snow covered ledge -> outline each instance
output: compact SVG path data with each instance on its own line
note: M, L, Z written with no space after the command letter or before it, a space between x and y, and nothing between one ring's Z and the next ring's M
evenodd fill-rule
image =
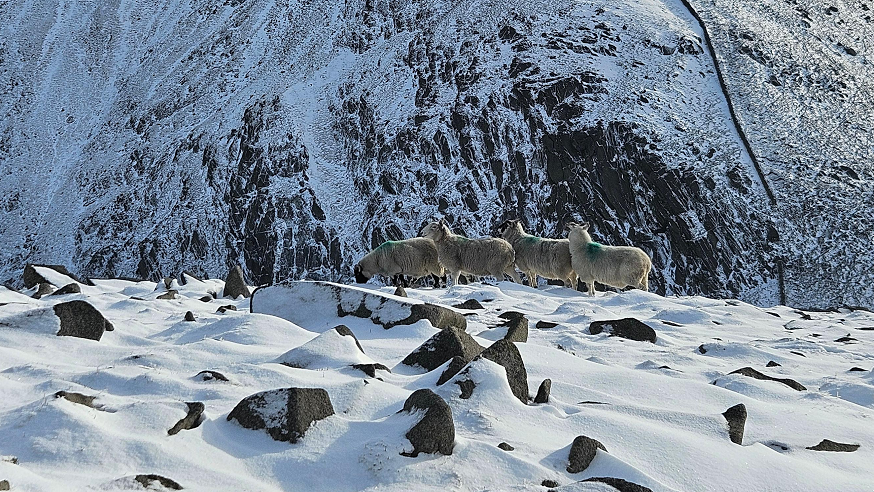
M428 320L435 328L466 330L466 320L463 315L450 308L427 303L419 300L395 296L357 287L322 281L293 281L271 286L261 287L254 292L250 300L250 312L255 313L270 314L304 326L314 313L336 313L341 317L349 315L369 319L387 329L400 325L408 325L424 319Z

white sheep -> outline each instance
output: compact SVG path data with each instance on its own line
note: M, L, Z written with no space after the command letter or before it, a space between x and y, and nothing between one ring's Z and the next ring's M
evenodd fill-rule
M578 276L580 281L585 282L591 295L595 296L594 281L621 289L627 286L633 286L648 291L648 275L652 266L651 260L647 254L639 248L630 246L609 246L593 242L588 232L589 224L568 223L567 227L573 268Z
M395 284L403 284L403 276L422 277L428 275L440 277L444 276L444 270L439 261L437 248L434 242L430 239L422 237L416 237L398 241L386 241L363 257L354 267L354 274L357 283L365 283L376 274L380 274L390 277Z
M421 231L421 236L432 239L436 245L440 262L445 267L452 279L452 285L457 285L459 276L463 273L467 273L477 276L493 276L500 281L504 279L504 274L509 275L516 283L522 283L514 267L515 254L511 245L505 240L498 238L492 238L470 239L453 233L444 219L427 224Z
M552 239L542 238L528 234L524 230L519 220L507 220L497 227L499 234L512 245L515 252L515 265L528 276L530 286L537 288L537 275L550 279L562 279L567 287L577 288L577 276L573 269L568 239Z

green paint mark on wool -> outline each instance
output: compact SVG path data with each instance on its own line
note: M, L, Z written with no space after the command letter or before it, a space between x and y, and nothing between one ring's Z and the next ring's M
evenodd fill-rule
M376 248L379 250L390 250L394 248L398 242L399 241L386 241Z
M602 251L602 244L595 242L588 242L585 250L588 255L594 257Z
M528 236L524 238L523 239L523 240L529 243L535 244L541 241L541 238L534 236Z

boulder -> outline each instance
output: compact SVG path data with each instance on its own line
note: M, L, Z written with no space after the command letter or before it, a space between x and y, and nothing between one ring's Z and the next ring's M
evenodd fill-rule
M54 290L52 284L45 282L40 282L38 289L31 297L35 299L40 299L44 296L50 295Z
M203 416L202 416L205 406L202 402L186 402L187 408L188 408L186 416L178 421L172 428L168 430L168 435L174 435L183 430L189 430L197 427L203 422Z
M214 380L226 382L230 380L221 373L216 371L209 370L205 370L198 373L198 374L194 377L202 381L210 381Z
M363 372L370 377L376 377L376 371L381 370L391 372L389 368L383 364L379 363L371 363L367 364L352 364L351 367L355 369L359 370Z
M196 318L192 311L187 311L184 316L184 320L188 322L192 322L196 321Z
M81 286L77 283L69 283L52 293L53 296L62 295L81 293Z
M80 300L76 300L57 304L53 306L54 313L60 320L60 329L57 336L71 336L99 341L105 331L113 331L112 325L99 311L86 301Z
M178 291L174 289L171 289L164 293L157 296L156 299L166 300L170 300L175 299L178 293Z
M856 444L848 444L835 442L824 438L820 443L815 446L807 447L805 449L817 451L838 452L853 452L859 449L860 445Z
M209 295L208 295L200 298L198 299L202 302L211 302L213 299L213 297Z
M466 362L471 360L483 351L483 347L478 344L471 336L462 330L446 329L437 333L404 358L402 363L411 366L419 366L429 371L433 370L453 358L457 356Z
M9 491L11 488L10 482L7 480L0 480L0 491Z
M307 342L279 356L275 361L286 366L303 369L337 369L348 366L374 366L374 371L378 368L385 368L383 364L378 364L366 355L357 339L348 327L340 325L332 329L320 334Z
M511 342L527 342L529 322L525 316L519 316L504 322L501 326L506 326L508 331L506 335L502 338Z
M470 299L458 304L454 305L453 307L458 309L475 310L480 310L485 309L480 302L474 299Z
M539 320L535 325L535 328L540 329L550 329L555 327L558 326L558 323L551 322L543 320Z
M172 490L182 490L183 488L180 484L168 478L154 474L141 474L134 477L135 481L139 483L144 489L153 489L152 484L156 481L161 487Z
M554 488L559 487L559 483L553 480L548 479L544 479L541 483L541 486L549 488Z
M265 430L274 440L294 443L303 436L312 423L335 414L327 391L319 388L283 388L256 393L241 400L229 414L227 420L236 420L243 427L255 430Z
M610 335L637 341L644 341L652 343L656 343L656 334L653 329L644 323L634 318L624 318L617 320L594 321L590 325L589 332L594 335L607 331Z
M93 283L89 281L83 281L69 271L64 265L59 265L27 264L25 267L22 278L25 288L31 288L36 285L42 283L53 283L42 274L37 271L37 268L46 268L54 271L59 274L63 275L74 281L87 285L93 285ZM65 285L70 282L64 282Z
M424 415L405 435L413 447L413 451L401 453L406 456L414 457L421 453L451 455L454 447L455 431L451 408L440 396L428 389L421 389L412 393L409 398L405 401L402 412L411 413L417 411L424 411Z
M438 387L448 381L462 370L470 360L465 359L462 355L453 357L448 365L441 375L437 382Z
M225 281L224 291L223 296L235 299L241 296L248 298L250 297L250 291L244 280L241 265L236 265L230 269Z
M543 404L548 403L550 394L551 386L551 379L544 379L538 389L538 391L534 399L534 403L539 404Z
M582 435L575 438L570 448L567 469L567 473L578 473L587 469L591 462L595 458L598 448L606 452L606 448L597 440Z
M730 440L736 444L741 445L742 443L747 415L746 406L742 404L738 404L729 408L722 414L728 423Z
M766 367L781 367L781 364L778 363L772 360L766 364Z
M62 398L73 403L89 407L94 409L101 410L103 405L96 405L94 402L96 397L73 392L63 391L64 390L54 393L54 398Z
M505 442L502 442L498 444L498 448L508 452L510 451L514 451L515 448L509 444Z
M237 307L234 305L225 305L218 308L217 307L216 313L220 313L223 314L227 312L228 311L237 311Z
M529 397L527 382L527 374L524 363L518 350L513 343L503 339L495 342L483 351L477 358L485 358L494 362L504 367L509 385L513 393L522 403L527 404Z
M395 296L402 297L408 297L407 293L402 285L398 285L394 293Z
M410 325L422 320L428 320L432 326L441 329L456 328L462 331L466 328L467 323L463 315L455 310L414 299L400 297L359 287L319 281L294 281L256 289L250 300L250 311L255 313L271 314L305 327L311 320L312 312L335 312L339 317L350 316L369 319L387 329L400 325ZM306 310L299 309L302 306L308 306Z
M764 374L750 367L745 367L731 372L730 374L739 374L761 380L766 380L779 382L797 391L805 391L806 387L791 379L785 378L775 378Z
M597 482L604 483L614 488L619 492L653 492L651 489L632 482L627 481L623 479L610 477L593 477L583 480L583 482Z

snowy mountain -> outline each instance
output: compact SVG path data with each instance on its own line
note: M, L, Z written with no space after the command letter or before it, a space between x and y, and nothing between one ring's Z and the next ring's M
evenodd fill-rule
M513 0L291 2L262 0L73 3L2 0L0 14L0 279L17 287L25 262L68 264L74 272L91 277L135 276L154 280L186 270L209 276L222 275L230 264L241 263L249 281L258 285L288 278L344 279L360 255L384 240L412 236L430 217L446 216L460 233L486 236L504 218L521 218L530 232L557 238L570 218L589 219L599 242L640 246L653 256L652 289L659 293L737 297L759 305L785 304L806 307L874 304L872 261L872 71L870 66L871 12L866 2L737 2Z
M222 299L223 282L185 276L186 284L95 280L94 286L76 284L82 292L31 299L32 291L0 290L0 476L15 491L121 490L358 491L520 491L525 490L588 491L870 491L874 440L873 315L867 311L806 312L780 306L765 309L737 301L690 297L664 297L638 290L592 296L551 285L538 290L512 283L459 285L448 289L408 289L409 298L394 297L390 288L306 282L259 289L250 299ZM445 412L427 434L433 438L451 429L444 451L413 453L418 439L409 432L432 412L409 403L425 389ZM441 331L427 318L400 320L423 302L462 315ZM65 326L64 309L77 305L100 322L75 336L55 336ZM57 286L73 280L47 269L37 269ZM465 343L464 353L450 344L425 342L448 338ZM288 408L288 418L246 418L246 408L253 415L281 415ZM647 488L614 489L617 479ZM298 424L306 414L300 434L279 432ZM504 358L493 355L496 346L505 349ZM464 301L469 309L450 308ZM414 352L423 356L408 364Z

